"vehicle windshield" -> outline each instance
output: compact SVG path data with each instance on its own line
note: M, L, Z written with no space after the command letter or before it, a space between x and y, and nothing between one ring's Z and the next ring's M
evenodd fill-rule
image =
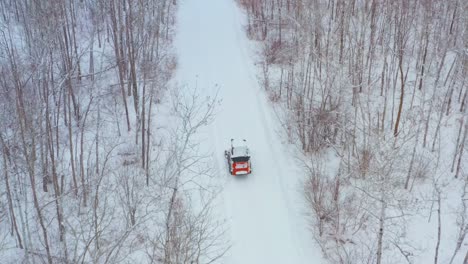
M249 156L241 156L239 157L234 157L232 158L233 162L248 162L250 158Z

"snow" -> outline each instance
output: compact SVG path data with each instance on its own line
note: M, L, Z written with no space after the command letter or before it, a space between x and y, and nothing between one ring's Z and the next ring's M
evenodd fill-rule
M240 146L242 147L234 147L233 149L233 153L231 157L244 157L249 156L249 149L246 147L244 146Z
M306 220L303 200L299 190L301 178L292 157L288 155L287 146L282 145L278 133L280 125L256 79L256 67L254 63L254 43L248 40L243 29L246 18L233 0L185 0L180 3L178 18L178 30L175 44L179 57L177 81L180 85L195 86L203 95L212 96L217 93L221 100L216 112L216 118L207 131L205 147L211 150L216 161L216 170L223 187L220 199L219 214L227 218L229 235L232 246L222 263L296 263L323 263L320 250L314 243ZM231 137L242 138L248 140L252 158L253 173L247 177L240 178L232 177L227 170L223 152L230 146Z

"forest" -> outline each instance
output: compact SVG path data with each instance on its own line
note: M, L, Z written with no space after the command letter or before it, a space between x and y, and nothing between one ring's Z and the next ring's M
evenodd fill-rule
M193 188L192 171L206 158L196 150L198 145L193 139L195 132L212 118L212 107L205 107L195 93L182 93L176 89L167 88L177 66L177 60L173 48L176 22L177 0L142 1L120 0L105 1L101 0L62 1L8 0L0 2L0 150L1 161L0 200L0 254L3 263L136 263L195 263L213 261L228 248L215 244L222 239L222 224L211 216L210 198L213 190L204 187L204 200L197 199L203 190ZM156 109L173 123L184 125L173 126L156 115ZM197 210L191 207L197 202Z
M468 48L467 15L468 5L465 1L307 0L238 0L247 14L246 32L252 40L258 42L260 57L258 64L260 81L281 117L286 136L304 155L304 166L308 176L303 185L304 198L307 202L312 232L327 259L334 263L468 263L468 250L463 246L468 227L468 183L466 145L468 129L467 100ZM422 234L432 231L434 239L421 243Z

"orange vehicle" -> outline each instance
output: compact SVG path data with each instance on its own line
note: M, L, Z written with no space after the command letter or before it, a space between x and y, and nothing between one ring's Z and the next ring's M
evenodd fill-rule
M246 139L243 140L244 144L237 146L234 145L234 141L235 140L231 139L231 148L225 151L225 156L228 162L229 172L233 175L244 175L252 173L249 149L246 145Z

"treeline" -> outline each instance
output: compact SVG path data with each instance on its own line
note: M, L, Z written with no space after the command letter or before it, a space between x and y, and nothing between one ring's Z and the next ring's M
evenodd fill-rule
M305 184L305 194L313 215L314 231L323 248L324 254L334 263L384 263L383 251L394 252L402 258L399 262L412 261L417 251L410 238L405 237L407 222L415 213L414 203L422 210L431 199L417 202L413 189L415 182L432 178L432 199L438 201L439 209L444 206L443 192L454 192L459 194L457 201L461 208L465 208L466 180L466 136L468 132L467 97L468 56L466 50L468 41L467 18L468 3L457 0L450 1L318 0L239 0L247 15L246 31L251 38L262 43L260 64L263 84L273 102L279 102L285 111L284 124L290 140L298 143L303 151L311 155L309 180ZM464 219L458 226L457 240L463 241L468 225ZM439 263L440 229L443 216L438 221L439 233L433 260ZM323 158L323 154L331 150L338 157L335 162ZM468 211L458 208L457 214L463 219ZM457 247L450 261L454 260L461 245L457 242ZM331 162L339 166L330 167ZM445 224L455 224L453 220Z
M197 213L192 212L189 203L185 204L183 195L176 195L181 183L180 175L191 160L187 151L179 141L167 143L156 137L153 129L157 124L154 120L155 110L177 65L172 49L177 0L140 1L120 0L105 1L101 0L25 1L8 0L0 2L0 150L2 176L0 182L0 228L5 235L0 238L0 255L16 257L10 261L58 263L115 263L120 261L162 263L192 263L215 252L205 243L212 234L207 231L217 227L206 226L209 219L207 207ZM195 131L181 130L177 137L188 140ZM179 121L194 113L187 113L175 111ZM140 258L133 259L135 252L140 252Z

